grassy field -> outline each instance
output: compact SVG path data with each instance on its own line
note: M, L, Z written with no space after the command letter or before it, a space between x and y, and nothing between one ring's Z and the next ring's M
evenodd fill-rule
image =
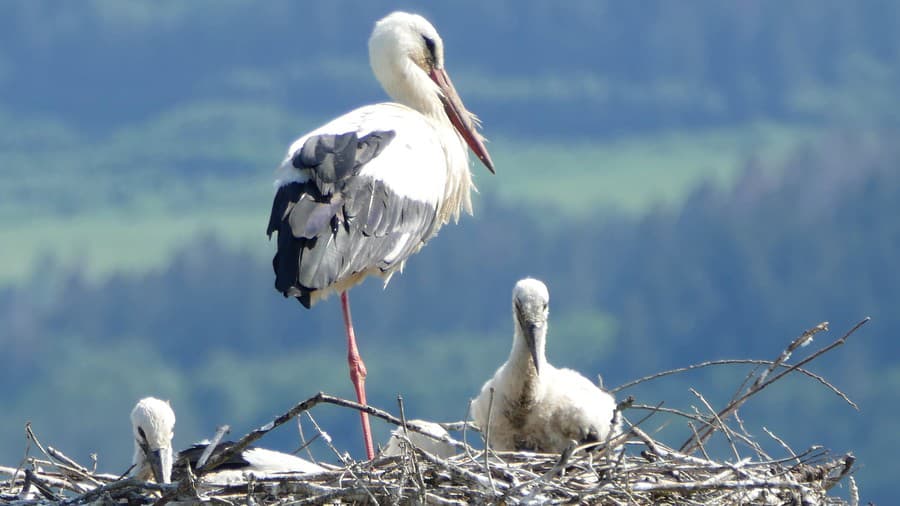
M614 142L569 144L557 143L541 143L518 145L500 140L490 147L497 153L498 174L496 178L478 177L481 190L497 194L505 201L532 201L561 209L567 215L584 215L606 207L629 213L641 213L656 205L676 205L701 182L710 181L722 185L729 185L750 156L773 161L786 156L792 148L817 134L811 129L770 124L752 124L742 127L723 129L665 133L649 137L623 138Z
M85 152L84 147L55 154L7 149L0 156L22 168L6 177L0 214L0 283L20 281L43 267L48 256L63 265L78 265L92 277L122 270L144 270L164 265L175 248L198 234L215 233L227 242L268 256L273 247L265 242L264 229L269 209L271 169L277 161L281 148L255 152L244 144L238 147L229 139L243 135L238 131L222 137L233 164L250 168L221 173L180 171L169 168L182 166L191 154L165 148L178 138L169 132L156 148L140 147L145 152L136 160L122 153L135 153L139 129L93 149L87 159L54 165L54 171L35 173L30 167L47 167L51 159L66 161ZM657 205L676 205L698 184L706 180L728 186L750 154L772 160L784 157L792 147L816 135L814 130L769 124L755 124L737 128L672 133L593 143L544 142L523 144L499 138L490 145L499 173L493 177L479 166L473 167L481 193L509 203L531 202L537 210L558 209L551 219L575 216L603 210L638 214ZM190 130L195 122L203 124L209 118L198 113L181 122L163 118L170 130ZM272 147L270 134L260 139L260 146ZM146 134L150 137L159 125L148 125Z

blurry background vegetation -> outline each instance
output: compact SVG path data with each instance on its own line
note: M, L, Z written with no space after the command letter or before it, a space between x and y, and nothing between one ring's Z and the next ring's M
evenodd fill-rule
M813 366L860 403L858 413L813 382L798 380L767 390L744 411L751 432L765 425L801 450L815 443L858 454L863 499L887 502L896 477L890 460L900 449L900 359L895 331L900 325L900 96L900 2L811 0L742 2L461 1L420 5L410 2L85 1L23 0L0 3L0 382L0 457L7 466L19 462L25 446L22 425L30 419L40 437L83 462L95 451L104 470L125 471L131 454L128 409L145 394L171 399L178 416L176 446L186 446L227 422L240 435L319 390L351 398L338 303L332 299L310 311L274 292L269 262L275 246L264 238L273 171L290 141L327 118L385 97L368 69L366 42L373 21L397 7L420 12L433 21L446 41L448 67L467 106L481 116L499 172L494 177L473 163L480 192L475 216L445 229L384 292L375 280L354 290L354 308L373 404L391 410L402 393L410 416L449 421L464 417L467 399L505 358L510 342L509 293L516 279L532 274L548 282L552 295L551 361L602 376L609 387L658 370L717 358L772 358L803 329L828 319L835 335L868 314L874 321L837 354ZM745 369L719 370L646 385L631 392L642 402L690 409L690 385L721 402L742 382ZM318 415L340 447L360 456L356 416L325 407ZM665 426L662 437L677 445L688 436L683 423ZM296 447L297 433L285 429L267 444Z

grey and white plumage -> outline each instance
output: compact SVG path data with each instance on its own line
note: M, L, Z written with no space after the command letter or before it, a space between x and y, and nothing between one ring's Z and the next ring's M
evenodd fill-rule
M251 446L233 455L210 474L204 477L204 481L217 484L224 483L233 483L245 480L245 473L251 473L259 475L266 475L276 473L313 473L322 472L327 470L319 465L291 454ZM184 475L186 466L190 465L191 469L195 470L198 460L207 447L209 442L201 442L179 452L173 476L178 480ZM235 443L230 440L218 443L209 458L211 458L232 447Z
M494 166L476 128L476 118L465 109L444 69L444 44L434 27L421 16L396 11L377 22L369 41L370 65L379 82L394 102L364 106L337 118L294 141L277 171L276 192L267 231L270 236L277 232L278 249L273 261L277 290L309 307L333 292L343 292L373 273L388 279L446 223L459 217L462 210L471 213L472 179L469 171L467 143L491 171Z
M172 441L174 434L175 414L168 402L152 397L147 397L138 401L131 413L131 417L134 439L133 474L139 479L148 480L152 477L159 483L169 483L171 478L171 472L173 461Z
M527 450L541 452L562 452L572 440L579 443L602 442L619 431L619 420L614 397L574 370L556 368L546 361L545 350L549 312L549 293L545 284L538 280L527 278L518 282L513 291L513 307L514 333L512 348L508 359L485 384L472 406L472 415L476 424L486 433L490 407L490 447L500 450ZM491 404L491 387L494 392Z
M189 464L193 470L208 444L200 442L178 453L177 461L173 463L172 439L174 435L175 415L169 403L152 397L147 397L139 401L131 413L131 418L135 437L134 472L136 477L146 480L152 477L159 483L169 483L174 475L177 481L184 476L185 466ZM261 474L276 473L311 473L325 471L323 467L293 455L255 447L249 447L233 456L220 466L204 477L204 482L217 483L232 483L240 480L247 471ZM219 443L213 451L211 457L229 448L235 443L229 441Z
M437 439L449 436L449 432L440 425L436 423L418 419L408 420L408 425L414 425L436 438L435 439L411 430L406 431L409 441L413 446L429 453L444 458L448 458L456 454L456 449L451 445ZM402 426L394 430L381 455L388 456L394 456L403 454L402 440L404 432Z

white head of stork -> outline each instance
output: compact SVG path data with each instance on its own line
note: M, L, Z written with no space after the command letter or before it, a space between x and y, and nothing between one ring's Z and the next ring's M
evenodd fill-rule
M493 174L493 163L480 135L476 129L477 117L465 109L444 67L444 47L442 39L433 26L422 16L401 12L395 12L377 22L369 41L370 62L375 76L392 99L417 111L433 120L449 132L451 126ZM471 184L464 148L460 151L447 154L460 158L452 163L453 172L467 179L466 184ZM470 207L470 201L466 198L465 205Z
M175 415L169 403L152 397L148 397L140 400L131 412L131 417L134 439L134 454L133 459L134 473L139 479L148 480L151 476L160 484L170 482L173 461L172 440L174 433Z
M367 373L357 351L346 291L370 275L377 275L387 280L445 224L459 217L461 211L471 212L472 177L469 171L467 145L492 173L493 163L476 128L477 119L465 109L446 71L443 42L434 27L421 16L396 11L377 22L369 40L369 58L375 76L395 102L363 106L333 120L294 141L276 172L276 192L267 231L270 236L277 232L278 249L273 261L276 289L285 296L296 297L307 309L333 292L340 292L349 348L348 360L359 403L366 404L363 381ZM361 413L368 457L375 457L366 415Z
M545 284L538 280L527 278L518 282L513 291L513 308L514 334L512 348L508 359L484 385L479 395L472 403L472 416L483 433L490 431L488 444L497 450L527 450L543 452L562 452L572 440L581 443L602 443L619 430L619 419L614 397L574 370L557 368L547 362L545 352L549 312L549 292Z

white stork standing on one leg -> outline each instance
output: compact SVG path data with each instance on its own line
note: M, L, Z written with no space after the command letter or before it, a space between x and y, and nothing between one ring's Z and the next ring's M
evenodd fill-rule
M277 252L273 260L277 290L300 301L307 309L333 292L340 292L347 337L350 374L360 404L366 404L364 381L367 373L356 346L347 290L373 273L387 280L451 218L458 220L461 211L471 212L471 192L473 185L468 165L467 144L492 173L493 163L476 128L476 117L465 109L444 68L444 44L434 27L422 16L396 11L377 22L369 41L370 62L375 76L395 102L365 106L345 114L293 142L277 173L277 188L267 232L278 232ZM360 414L368 459L375 458L367 414Z

